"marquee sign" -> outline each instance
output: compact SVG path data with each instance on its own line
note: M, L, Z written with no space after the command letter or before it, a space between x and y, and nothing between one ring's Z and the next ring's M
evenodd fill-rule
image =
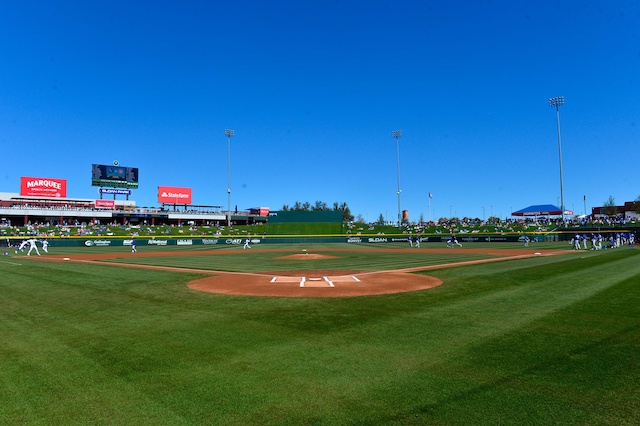
M25 177L21 177L20 194L22 196L31 196L51 198L66 198L67 194L67 183L66 179L45 178L31 177Z

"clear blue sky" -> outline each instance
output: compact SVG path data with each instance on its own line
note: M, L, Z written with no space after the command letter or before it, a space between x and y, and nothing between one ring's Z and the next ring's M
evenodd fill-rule
M227 206L227 128L236 130L231 142L231 204L241 209L265 205L273 210L302 201L347 202L353 213L373 222L382 214L391 221L397 218L397 178L396 145L390 132L400 128L401 204L413 220L428 219L428 195L431 191L431 217L507 217L511 212L533 204L560 204L559 158L555 109L548 106L549 97L565 96L565 105L560 108L565 205L579 214L592 206L601 205L612 195L619 205L640 196L638 159L640 136L640 3L636 1L296 1L25 1L0 2L0 147L1 157L0 192L19 192L20 176L67 178L68 197L97 198L97 188L91 186L91 163L139 167L141 184L132 197L140 206L156 206L158 185L193 187L194 204Z

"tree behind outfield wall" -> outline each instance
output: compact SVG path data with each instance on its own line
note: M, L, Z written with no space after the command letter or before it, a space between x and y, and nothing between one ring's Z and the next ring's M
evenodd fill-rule
M338 210L342 211L343 221L346 222L352 221L354 220L354 216L352 215L350 210L346 202L342 202L339 206Z
M603 213L608 216L611 217L615 217L617 214L618 210L613 196L609 196L608 200L603 203Z
M631 208L633 212L640 213L640 196L638 196L633 203Z

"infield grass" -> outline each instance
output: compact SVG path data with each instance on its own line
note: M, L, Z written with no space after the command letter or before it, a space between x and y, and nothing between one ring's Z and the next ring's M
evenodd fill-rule
M42 261L12 257L0 261L0 337L0 424L236 424L240 425L371 424L513 424L614 425L640 423L640 264L637 249L624 249L545 257L428 271L443 280L445 285L426 291L379 296L328 299L247 297L202 293L188 289L185 284L201 274L142 270L102 265ZM374 250L367 253L373 264L404 264L402 260ZM258 253L245 253L243 268L263 268L269 262Z

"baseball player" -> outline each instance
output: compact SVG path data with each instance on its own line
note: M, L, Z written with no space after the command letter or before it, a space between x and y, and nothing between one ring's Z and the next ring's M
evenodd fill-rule
M137 251L137 245L135 237L134 239L132 239L131 247L131 251L132 253L136 253Z
M29 249L27 255L28 256L30 256L31 251L35 249L36 252L39 257L40 255L40 254L36 245L36 239L30 239L28 240L27 240L29 244Z
M41 241L43 251L46 253L48 253L48 248L49 242L45 239Z
M580 240L581 236L578 234L576 234L573 240L573 245L575 250L579 250L580 248Z
M245 241L243 248L243 249L247 249L247 248L251 249L251 248L250 244L249 246L250 240L248 237Z
M18 252L23 250L26 246L28 244L28 240L23 240L20 244L16 251L15 250L16 255Z

